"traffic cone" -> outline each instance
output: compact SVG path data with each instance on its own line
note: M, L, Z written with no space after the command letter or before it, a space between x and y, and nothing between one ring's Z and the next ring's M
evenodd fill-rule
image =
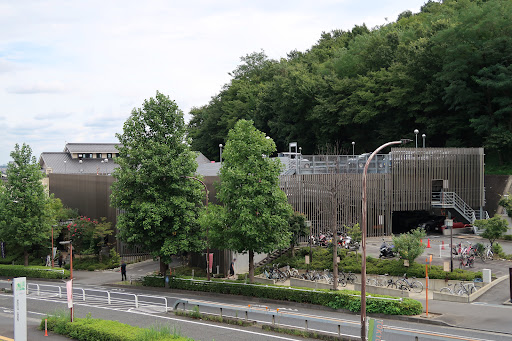
M47 319L45 319L45 335L43 336L47 337L48 336L47 329Z
M442 248L440 249L445 250L444 241L442 241Z
M427 246L427 248L431 248L430 241L430 239L428 239Z
M420 244L423 244L423 242L421 238L420 240Z

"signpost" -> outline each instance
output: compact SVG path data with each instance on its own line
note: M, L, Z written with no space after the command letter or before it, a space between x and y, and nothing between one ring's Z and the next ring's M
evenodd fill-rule
M27 315L26 302L27 290L26 277L19 277L13 279L14 311L14 341L27 341Z
M368 341L381 341L383 336L383 328L384 330L383 320L378 320L370 318L369 321L368 337L369 337Z

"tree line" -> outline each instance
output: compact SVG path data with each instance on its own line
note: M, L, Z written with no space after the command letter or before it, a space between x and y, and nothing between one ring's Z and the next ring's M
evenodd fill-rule
M211 159L219 159L219 143L225 144L229 131L240 118L254 121L255 127L273 138L279 150L287 150L289 141L298 141L304 154L316 153L326 145L338 145L343 149L351 151L351 142L356 140L356 152L368 151L385 142L411 136L414 128L427 135L426 142L427 147L482 147L496 155L500 162L512 161L508 152L512 144L512 2L505 0L445 0L441 2L427 1L417 15L405 10L396 21L370 29L363 24L348 31L338 30L322 33L317 43L305 52L293 51L279 60L269 59L263 51L249 54L241 59L241 64L231 73L232 79L205 106L192 108L188 134L192 140L192 149L200 151Z

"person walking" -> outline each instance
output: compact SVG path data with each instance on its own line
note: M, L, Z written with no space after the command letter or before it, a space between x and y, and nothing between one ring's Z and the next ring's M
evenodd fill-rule
M61 269L63 265L63 258L62 254L60 254L58 260L58 264Z
M236 258L234 258L231 263L230 266L229 272L229 276L228 278L234 277L233 278L234 280L235 276L235 264Z
M126 263L123 261L122 260L121 267L122 281L128 280L126 278Z

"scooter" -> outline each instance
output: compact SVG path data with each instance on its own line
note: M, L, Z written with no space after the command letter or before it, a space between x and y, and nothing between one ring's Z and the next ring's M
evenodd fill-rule
M396 256L394 249L394 245L387 245L387 244L383 239L383 242L381 246L380 247L380 253L379 258L391 258Z

